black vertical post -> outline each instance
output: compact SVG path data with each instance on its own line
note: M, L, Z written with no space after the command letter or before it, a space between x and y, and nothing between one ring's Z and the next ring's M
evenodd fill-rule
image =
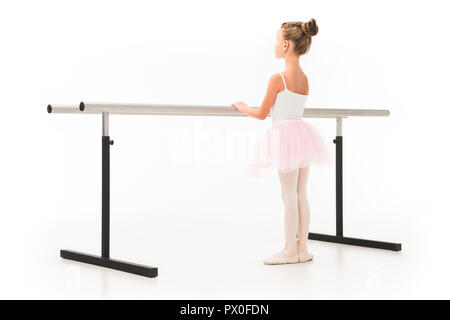
M345 244L390 250L397 251L401 251L401 243L394 243L379 241L347 237L343 236L343 138L341 132L341 119L337 119L338 125L337 135L333 141L336 145L336 219L336 235L333 235L309 232L308 239Z
M157 277L158 273L158 268L132 263L110 258L110 145L113 145L114 141L109 139L108 130L108 121L107 114L104 113L103 118L103 127L104 131L102 135L102 187L101 230L101 256L93 255L71 250L60 250L60 255L62 258L81 262L122 271L147 277Z
M157 277L158 273L158 268L132 263L110 258L110 146L115 142L109 138L109 112L102 112L102 178L101 219L101 256L93 255L71 250L60 250L60 255L62 258L85 263L130 273L147 277ZM85 105L82 101L80 104L80 111L84 111Z
M110 258L110 136L102 136L102 215L101 250L101 254L102 258Z
M336 236L343 237L343 136L336 136L335 140L333 141L336 145Z

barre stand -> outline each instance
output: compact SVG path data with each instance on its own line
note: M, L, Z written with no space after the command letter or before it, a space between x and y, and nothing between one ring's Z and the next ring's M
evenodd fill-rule
M132 263L110 258L110 145L114 144L114 140L110 140L109 131L109 113L102 112L102 117L102 175L102 209L101 232L101 256L93 255L71 250L60 250L60 257L67 259L86 263L104 267L130 273L152 278L158 276L158 271L157 267L153 267Z
M47 113L54 113L97 114L102 114L102 138L101 142L102 154L102 188L101 255L93 255L71 250L60 250L60 257L66 259L104 267L151 278L158 277L158 268L110 258L110 146L114 144L109 135L109 114L129 114L170 115L215 116L248 116L229 106L150 104L87 103L82 102L77 106L69 105L47 105ZM304 110L303 117L336 118L337 122L337 135L333 141L336 146L336 235L314 233L310 232L308 238L314 240L397 251L401 251L401 244L347 237L343 236L343 152L342 119L351 116L389 116L389 110L308 108Z
M343 235L343 147L342 124L342 117L337 117L337 131L336 136L333 142L336 146L335 150L336 160L336 235L323 234L310 232L308 235L308 239L352 245L396 251L401 251L401 243L394 243L371 240L347 237Z

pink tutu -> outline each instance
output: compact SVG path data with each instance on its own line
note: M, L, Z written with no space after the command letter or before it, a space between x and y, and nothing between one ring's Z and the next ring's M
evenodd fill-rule
M271 171L274 169L285 172L299 168L310 166L311 164L324 165L331 165L332 162L329 151L322 137L316 128L309 123L301 119L283 119L275 123L258 138L256 149L256 153L247 169L250 175L259 175L263 171Z

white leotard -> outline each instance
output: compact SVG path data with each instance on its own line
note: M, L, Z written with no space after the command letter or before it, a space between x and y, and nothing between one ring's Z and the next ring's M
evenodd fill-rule
M299 94L291 91L287 89L285 81L282 73L280 72L283 82L285 89L284 91L278 93L270 112L273 124L282 120L295 119L302 119L305 105L308 95Z

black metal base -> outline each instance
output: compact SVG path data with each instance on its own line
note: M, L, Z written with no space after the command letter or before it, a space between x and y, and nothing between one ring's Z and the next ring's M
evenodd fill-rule
M330 242L344 244L360 246L367 247L383 249L395 251L401 251L401 243L393 243L378 241L362 239L340 236L323 234L315 233L309 233L308 239L315 240Z
M68 250L60 250L60 255L62 258L76 261L95 265L130 273L143 276L152 278L158 276L158 269L155 267L150 267L146 266L113 259L109 258L103 258L99 256L87 254L79 252Z

